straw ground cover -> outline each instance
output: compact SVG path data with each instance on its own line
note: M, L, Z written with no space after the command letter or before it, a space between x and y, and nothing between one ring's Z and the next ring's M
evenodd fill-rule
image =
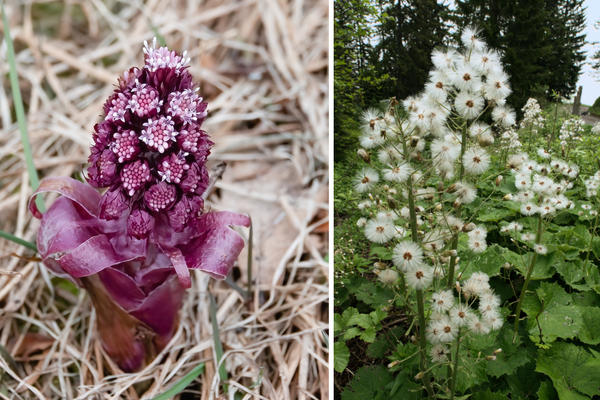
M186 392L205 398L217 398L227 390L246 398L327 398L327 264L325 259L327 244L327 2L322 0L300 1L257 0L236 2L211 1L197 2L40 1L12 2L5 7L15 47L17 69L34 161L40 176L79 176L87 160L93 124L99 120L102 104L123 70L142 61L141 43L157 35L175 50L189 50L192 75L200 82L201 92L209 104L210 115L204 126L216 144L210 163L226 162L228 167L209 199L211 209L230 209L251 215L253 222L253 274L252 297L247 299L225 282L218 282L200 273L194 274L180 317L179 329L168 347L149 366L134 374L123 374L103 352L96 335L95 317L88 296L67 281L52 276L38 263L32 250L5 240L0 240L0 397L11 398L151 398L164 392L192 370L201 374L187 386ZM32 192L16 120L7 64L1 63L0 98L0 229L32 241L39 223L28 215L26 204ZM215 360L219 351L213 337L209 293L214 295L224 371L220 375ZM246 253L230 278L238 287L247 288ZM4 41L1 50L6 58Z

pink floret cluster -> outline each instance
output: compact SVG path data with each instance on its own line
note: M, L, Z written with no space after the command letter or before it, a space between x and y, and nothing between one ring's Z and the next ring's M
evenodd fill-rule
M207 189L209 177L205 163L213 144L201 126L207 115L207 104L199 94L187 69L188 58L166 48L146 43L144 47L145 63L144 68L133 67L119 79L118 86L104 105L104 119L94 127L94 141L89 158L87 181L96 188L109 188L102 196L100 216L106 219L122 218L123 212L128 211L127 227L129 235L138 239L147 238L157 224L167 224L176 231L181 231L186 226L195 226L203 208L202 194Z

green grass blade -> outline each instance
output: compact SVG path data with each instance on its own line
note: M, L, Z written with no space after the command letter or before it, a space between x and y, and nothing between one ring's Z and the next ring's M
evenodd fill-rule
M210 303L210 307L209 307L211 322L213 330L213 338L215 346L216 360L216 365L219 365L223 355L223 347L219 335L219 330L218 323L216 315L216 303L214 297L209 293ZM223 384L228 380L228 376L224 364L221 364L218 371L220 379Z
M7 239L21 245L33 250L37 253L37 248L36 244L25 240L18 237L7 232L0 230L0 237Z
M10 33L9 26L4 7L4 2L1 6L2 17L7 51L7 57L9 64L9 74L11 86L18 126L21 134L21 138L31 186L34 190L38 188L39 184L39 179L33 162L33 158L27 128L25 114L18 79L13 42ZM36 204L41 212L45 212L45 203L39 195L36 199Z
M176 383L170 389L154 398L153 400L169 400L182 391L193 381L200 375L204 372L205 364L201 363L193 369Z
M249 297L247 292L233 281L231 277L231 275L229 275L224 281L224 282L239 293L244 299L248 299Z

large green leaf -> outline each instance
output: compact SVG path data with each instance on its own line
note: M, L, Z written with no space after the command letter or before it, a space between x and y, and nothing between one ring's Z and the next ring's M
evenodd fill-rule
M517 213L513 210L509 209L503 207L499 208L492 207L485 210L476 216L478 220L484 222L496 222L504 220L515 215Z
M591 249L596 258L599 258L600 260L600 237L598 236L594 236L591 243Z
M518 368L529 362L535 354L535 350L531 347L524 347L520 340L513 344L513 332L511 325L505 324L498 334L496 343L492 351L498 348L503 350L496 355L496 360L486 363L486 370L489 375L497 377L508 374L514 374Z
M592 299L582 300L581 296L577 296L579 305L575 302L573 295L568 293L557 283L542 282L533 295L528 295L523 303L523 311L528 314L528 329L531 340L537 343L551 343L560 338L564 339L575 338L587 344L600 344L600 307L583 305L579 304L591 303Z
M460 393L466 392L467 390L488 380L486 373L486 365L489 361L480 358L480 357L465 346L460 351L460 358L456 381L456 390Z
M338 335L343 332L342 336L344 340L349 340L358 336L363 340L370 343L374 341L378 330L381 328L381 321L387 317L387 312L381 309L378 309L368 314L359 313L357 309L349 307L341 314L335 314L334 319L334 334Z
M557 232L549 236L551 243L561 246L567 246L579 249L579 251L584 251L589 246L591 235L588 228L583 225L577 225L574 227L560 227Z
M567 339L576 337L579 332L582 328L582 317L581 312L576 306L553 306L544 309L537 318L537 322L534 318L529 320L529 333L532 340L538 342L550 343L559 338Z
M409 342L407 343L398 342L389 358L390 362L395 362L394 365L389 369L392 371L396 371L409 370L418 368L419 360L418 351L418 347L414 344Z
M461 261L467 264L462 274L463 279L470 277L475 272L479 271L484 272L490 276L495 276L499 274L503 264L504 264L507 257L511 253L516 255L517 254L496 244L490 246L482 253L473 257L470 261Z
M523 303L523 311L529 315L528 328L530 337L534 342L538 343L542 342L547 343L553 342L558 338L570 338L575 337L581 327L581 316L579 310L574 309L572 297L557 283L542 282L533 295L528 295Z
M540 383L540 386L537 392L538 399L541 400L554 400L558 399L558 397L556 391L553 386L551 382L545 380Z
M577 400L591 398L587 396L596 396L600 395L600 354L596 351L579 346L571 343L559 342L553 344L551 348L547 350L538 350L538 356L536 370L549 376L558 394L560 400Z
M469 333L463 336L464 341L461 345L460 349L456 383L456 393L466 393L473 388L484 383L489 380L486 374L486 367L494 361L487 361L483 355L491 354L498 346L496 337L499 332L495 331L485 335L476 335ZM433 369L434 376L438 382L444 381L447 377L447 369L444 367Z
M578 339L585 343L590 344L600 344L600 308L597 307L581 306L580 307L582 319L582 324Z
M341 395L341 400L405 400L419 399L419 386L411 382L405 370L398 374L395 379L387 368L380 365L362 367L357 371L353 379L350 383L343 391Z
M375 256L383 260L392 260L393 253L393 249L390 247L391 248L380 246L372 246L370 250L370 254L371 256Z
M586 273L583 267L583 263L580 259L570 260L560 260L554 264L555 270L559 273L566 283L570 285L570 286L579 290L588 290L591 288L585 283Z
M334 315L334 335L344 330L349 325L349 321L356 315L359 313L357 309L353 307L347 307L342 314L336 313Z
M511 394L511 398L516 399L530 399L535 398L536 393L539 388L538 384L540 376L540 374L534 371L535 363L531 363L519 368L512 374L507 375L505 378L509 387L509 393Z
M554 266L555 262L565 256L560 252L552 252L545 255L537 255L535 264L531 275L531 279L536 280L546 279L552 277L555 271ZM505 258L524 276L526 276L532 258L535 252L528 252L522 255L515 254L508 254L506 249L505 254Z
M345 342L340 342L336 341L334 344L334 370L340 373L343 372L347 365L349 361L350 356L350 352Z
M387 287L383 287L382 285L375 282L368 281L359 285L354 294L358 300L363 302L366 304L375 306L380 305L387 304L388 300L393 299L394 297L394 293L392 289Z
M488 389L486 391L478 392L474 394L471 398L474 400L506 400L507 397L506 394L500 393L491 392L491 391L492 390Z

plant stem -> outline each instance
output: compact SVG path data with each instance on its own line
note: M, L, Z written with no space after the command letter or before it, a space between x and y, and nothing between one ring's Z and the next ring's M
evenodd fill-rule
M522 304L523 299L529 283L537 257L537 252L534 252L531 258L530 264L528 268L526 277L519 298L515 314L514 333L513 339L513 343L515 342L518 334L518 330L520 319L520 315ZM535 241L536 245L540 241L542 232L542 217L538 214L538 224Z
M449 267L448 271L447 288L450 289L453 287L454 281L454 276L457 256L452 255L450 259ZM456 250L458 245L458 233L456 233L451 244L451 248L452 250ZM460 218L460 215L457 215L458 218Z
M411 231L411 237L413 242L417 243L418 241L417 222L415 204L414 199L412 179L411 175L408 180L409 192L408 196L409 206L410 223Z
M419 323L419 336L420 370L424 373L423 377L423 381L429 397L433 396L433 391L427 370L425 326L426 322L425 320L423 292L422 290L416 290L417 303ZM412 174L408 180L408 193L409 209L411 232L413 242L418 243L417 222L413 188ZM406 151L406 146L404 143L404 147Z
M552 133L548 141L548 148L550 148L552 142L554 141L555 135L556 126L558 109L559 104L559 100L557 97L556 101L554 113L553 126Z
M459 180L462 180L464 176L464 164L463 160L464 154L466 150L467 132L467 127L466 123L465 123L462 130L461 137L461 146L460 159L460 163Z
M457 374L459 358L460 341L461 335L461 329L459 326L457 338L456 351L454 359L454 365L452 370L452 374L450 386L451 395L450 399L452 400L454 399L455 391L456 378Z
M427 371L426 359L426 347L425 326L424 299L423 290L416 290L419 324L419 339L420 361L420 369L424 372L423 379L429 397L433 396L433 393L429 377L429 373L425 371Z
M466 123L463 127L461 137L461 148L460 163L459 180L462 181L464 174L464 168L463 157L466 150L467 132L467 128ZM456 260L457 256L453 255L450 259L449 267L448 271L447 288L451 289L454 283L454 276L455 272ZM451 250L456 250L458 245L458 233L456 233L453 238L451 245ZM459 208L456 213L456 217L460 218L461 213L461 209Z

